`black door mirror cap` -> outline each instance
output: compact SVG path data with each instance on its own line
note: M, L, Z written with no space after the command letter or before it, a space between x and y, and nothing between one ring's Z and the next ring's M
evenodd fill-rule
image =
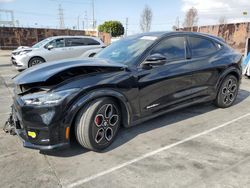
M160 54L153 54L148 57L146 59L142 64L145 68L145 66L147 67L158 66L163 65L165 64L167 60L166 57Z

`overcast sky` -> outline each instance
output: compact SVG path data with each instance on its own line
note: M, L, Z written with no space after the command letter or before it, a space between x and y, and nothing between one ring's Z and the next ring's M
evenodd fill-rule
M194 7L198 8L199 18L198 25L217 24L220 17L225 16L228 22L237 22L250 21L250 11L249 11L247 16L242 15L244 11L250 10L250 4L250 0L177 0L173 1L161 0L94 0L95 4L95 17L98 25L107 20L118 20L125 24L126 17L128 17L128 30L129 34L132 34L140 32L139 24L140 16L144 6L147 5L152 9L153 13L152 30L154 31L171 30L172 26L176 23L176 18L179 17L181 26L184 19L185 13L189 8ZM64 17L65 25L70 28L77 25L78 16L80 21L80 27L83 27L82 21L85 20L85 29L89 25L92 18L91 0L0 0L0 9L6 9L14 11L15 20L19 20L20 26L39 27L49 27L58 28L59 26L58 6L61 4L64 11ZM2 13L0 19L9 19L9 16Z

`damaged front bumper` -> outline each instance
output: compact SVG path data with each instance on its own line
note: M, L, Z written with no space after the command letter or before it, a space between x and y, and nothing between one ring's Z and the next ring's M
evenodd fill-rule
M32 144L31 142L27 141L28 138L25 130L16 129L16 133L23 142L23 146L27 148L42 150L52 150L60 148L61 150L61 148L65 148L69 146L69 143L62 143L51 145L42 145Z
M19 97L14 98L14 103L12 107L11 122L9 118L9 120L16 134L20 137L23 142L23 146L29 148L43 150L50 150L67 147L69 146L69 141L65 137L65 125L61 121L61 112L55 109L59 109L61 108L51 106L51 107L34 107L24 105ZM48 117L45 116L47 115L52 120L47 125L43 119Z
M29 67L28 66L29 57L25 55L26 56L19 56L11 55L11 62L16 69L19 70L23 70Z

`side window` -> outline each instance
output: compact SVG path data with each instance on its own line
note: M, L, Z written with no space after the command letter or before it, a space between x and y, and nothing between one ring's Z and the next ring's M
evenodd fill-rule
M101 44L97 41L93 39L89 38L85 38L84 41L85 39L85 44L88 45L99 45Z
M66 38L66 46L68 47L79 46L94 45L99 45L101 44L97 41L93 39L89 38Z
M66 38L66 47L82 46L86 45L84 39L82 38Z
M171 37L173 38L168 38L162 41L152 50L151 54L160 53L158 54L164 55L167 59L168 60L174 60L185 59L185 37Z
M60 39L55 39L49 42L45 47L46 48L51 45L55 48L60 48L65 47L64 39L62 38Z
M216 51L217 51L217 49L213 42L209 40L204 38L194 37L188 37L189 46L190 46L192 53L192 57L199 57L208 55Z

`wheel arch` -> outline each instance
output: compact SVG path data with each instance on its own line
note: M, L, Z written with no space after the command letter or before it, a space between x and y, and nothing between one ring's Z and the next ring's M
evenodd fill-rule
M37 58L41 58L45 63L46 61L43 57L39 56L33 56L29 59L28 63L28 67L30 67L30 63L32 59Z
M90 53L88 57L94 57L96 54L96 52L92 52L94 53Z
M65 116L65 120L66 124L70 126L71 132L70 130L71 134L73 132L72 129L74 128L75 122L77 116L81 110L83 108L88 104L93 101L99 98L106 97L107 97L111 98L115 100L119 106L121 111L122 117L122 126L127 127L131 124L131 107L128 101L124 95L117 91L109 89L103 89L101 90L95 90L88 93L82 96L79 96L77 100L74 103L69 110L69 113Z
M224 79L229 75L234 75L238 80L240 82L242 75L241 76L241 71L238 69L234 67L230 67L230 68L224 71L221 75L216 85L216 87L217 93Z

